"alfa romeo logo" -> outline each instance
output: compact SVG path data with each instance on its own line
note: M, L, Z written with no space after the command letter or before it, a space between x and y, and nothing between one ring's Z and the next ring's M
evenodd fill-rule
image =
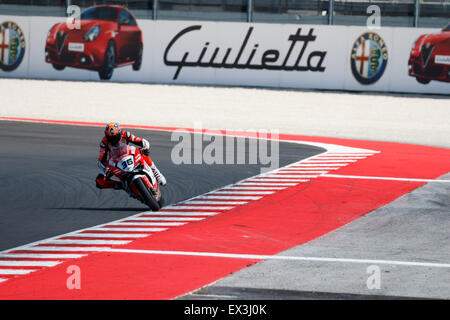
M365 85L369 85L374 83L380 79L384 72L388 61L388 53L386 45L384 41L377 33L371 32L366 32L358 37L358 39L353 43L351 54L351 68L353 75L358 82Z
M4 71L12 71L18 67L22 61L24 57L25 51L26 46L25 39L23 32L17 24L11 21L7 21L0 24L0 69Z

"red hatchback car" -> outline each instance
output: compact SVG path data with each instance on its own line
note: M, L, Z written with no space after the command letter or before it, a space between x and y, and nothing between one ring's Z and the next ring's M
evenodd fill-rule
M433 34L424 34L419 37L413 45L408 62L408 74L416 78L419 83L427 84L432 80L436 80L446 82L450 82L450 23L439 33Z
M139 70L142 63L143 48L142 33L136 22L135 18L125 7L112 5L88 7L80 16L80 28L74 28L65 22L55 24L48 32L45 49L45 61L52 64L55 69L62 70L67 66L98 71L100 79L111 79L115 67L127 65L132 65L133 70Z

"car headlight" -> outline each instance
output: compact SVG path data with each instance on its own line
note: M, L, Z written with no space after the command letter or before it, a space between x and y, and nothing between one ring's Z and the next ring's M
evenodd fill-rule
M84 38L83 36L84 41L88 42L93 41L97 38L100 32L100 27L98 26L93 26L85 33Z

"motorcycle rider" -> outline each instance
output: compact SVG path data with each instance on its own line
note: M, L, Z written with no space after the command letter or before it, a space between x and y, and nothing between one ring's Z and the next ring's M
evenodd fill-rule
M117 190L124 189L123 185L121 181L112 180L111 178L113 174L107 165L108 154L111 146L114 146L121 142L128 144L130 142L141 148L141 152L142 156L152 170L159 184L163 186L166 185L166 180L154 164L149 155L149 149L150 145L148 141L145 139L137 137L128 131L121 129L118 123L111 122L106 125L103 138L100 143L100 149L97 163L102 172L96 177L96 187L102 189L109 188L113 188Z

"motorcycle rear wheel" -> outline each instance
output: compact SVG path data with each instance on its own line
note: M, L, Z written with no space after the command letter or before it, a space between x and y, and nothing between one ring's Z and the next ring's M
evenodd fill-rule
M158 203L153 197L145 184L140 177L134 181L134 182L137 189L144 203L151 208L152 211L157 211L160 209L160 205Z

